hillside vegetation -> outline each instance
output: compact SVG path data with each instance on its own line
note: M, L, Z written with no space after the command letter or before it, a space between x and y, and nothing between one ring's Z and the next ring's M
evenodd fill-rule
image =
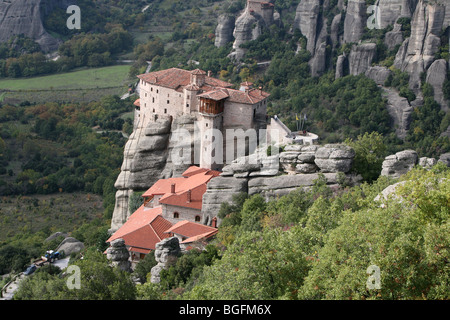
M345 189L334 195L320 178L311 191L299 190L281 198L266 203L260 195L236 197L234 206L224 206L221 212L225 217L216 240L202 252L193 250L181 257L174 266L162 272L160 284L145 283L135 286L130 279L130 275L108 266L104 256L88 250L84 259L72 262L82 268L82 290L68 290L62 277L41 272L30 278L20 288L15 299L263 299L388 299L448 299L450 280L450 223L450 169L440 164L428 171L422 168L416 168L400 179L406 182L385 200L374 201L375 197L386 187L394 182L383 176L373 183ZM137 266L136 272L150 277L149 269L157 263L151 254ZM379 289L367 287L370 274L367 270L371 266L377 266L380 271ZM100 291L96 285L103 280Z

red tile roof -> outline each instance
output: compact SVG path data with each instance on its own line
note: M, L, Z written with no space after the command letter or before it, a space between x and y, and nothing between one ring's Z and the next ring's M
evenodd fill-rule
M207 184L211 179L220 175L220 172L195 166L192 166L184 172L182 177L163 179L158 181L141 196L146 197L152 197L156 195L163 195L159 200L159 203L170 205L192 208L201 210L202 206L202 199L203 195L206 191ZM175 184L175 192L172 194L172 185ZM190 191L190 200L189 202L188 195Z
M221 89L209 91L198 95L200 97L214 100L219 101L224 99L228 99L227 101L240 103L247 104L255 104L260 102L270 96L270 94L259 89L251 89L247 91L236 90L227 88L228 89Z
M218 229L205 225L184 220L177 223L167 230L166 229L166 233L177 234L187 238L181 243L187 243L196 241L203 238L208 238L212 236L218 232Z
M179 90L189 85L191 81L191 74L207 74L203 71L198 69L191 71L175 68L169 69L142 74L137 76L138 78L151 84L169 88L176 90ZM205 77L205 83L200 89L205 91L209 91L218 87L227 88L232 86L232 84L221 80L206 76Z
M134 103L135 106L140 107L140 99L137 99Z
M143 205L134 212L120 229L115 232L106 242L110 242L117 239L122 238L128 247L137 247L142 249L151 250L155 250L155 245L163 239L167 238L168 236L164 231L171 227L171 223L162 217L162 207L152 208L148 208Z

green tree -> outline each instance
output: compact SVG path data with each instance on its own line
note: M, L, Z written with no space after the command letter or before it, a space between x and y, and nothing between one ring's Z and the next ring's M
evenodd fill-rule
M354 170L363 177L364 181L371 182L377 179L381 171L383 162L386 155L386 147L383 141L383 136L377 132L373 132L369 133L367 132L363 135L359 135L356 140L350 139L351 138L346 139L344 143L355 149L355 156L353 166Z

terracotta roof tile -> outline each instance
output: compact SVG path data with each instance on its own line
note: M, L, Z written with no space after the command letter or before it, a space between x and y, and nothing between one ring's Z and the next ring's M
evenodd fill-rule
M170 69L162 70L139 75L137 77L151 84L165 87L170 88L176 90L189 85L191 80L191 74L202 74L203 71L198 69L193 71L190 71L177 68L172 68ZM227 88L232 86L232 84L221 80L206 76L205 77L205 85L201 89L205 91L211 90L217 87Z
M117 239L122 238L125 242L127 246L138 247L142 249L153 250L155 249L155 245L163 239L167 238L168 236L164 231L171 227L172 224L161 216L162 212L162 207L152 208L148 208L143 205L134 212L120 229L115 232L106 242L110 242Z
M206 237L212 236L213 234L217 233L218 229L205 225L184 220L177 223L167 230L166 229L166 233L171 233L178 234L184 237L190 238L199 236Z

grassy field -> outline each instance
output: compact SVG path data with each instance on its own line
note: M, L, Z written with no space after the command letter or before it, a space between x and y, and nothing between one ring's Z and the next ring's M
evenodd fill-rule
M83 89L102 88L124 86L129 83L128 74L130 67L129 65L119 65L115 66L112 66L100 68L86 69L65 73L32 78L8 79L0 80L0 90L10 90L14 91L23 90L64 90Z
M43 103L48 101L57 102L87 102L97 100L106 95L121 95L127 92L128 84L136 82L136 79L130 79L128 75L130 67L129 65L117 65L102 68L86 69L65 73L32 78L12 79L6 79L0 80L0 95L5 103L14 104L20 103L24 101L28 101L36 103Z

